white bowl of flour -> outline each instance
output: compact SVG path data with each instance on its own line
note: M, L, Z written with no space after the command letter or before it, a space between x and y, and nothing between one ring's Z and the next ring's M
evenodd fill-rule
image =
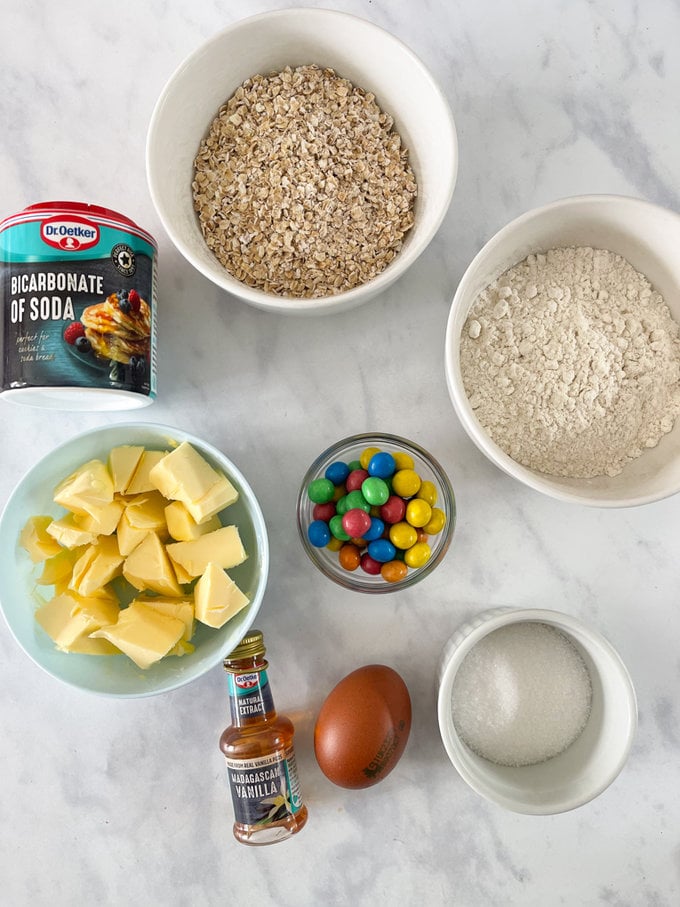
M454 296L447 327L445 358L448 389L456 412L468 434L486 456L508 474L539 491L566 501L605 507L633 506L658 500L680 491L680 255L680 215L647 202L627 197L598 195L568 198L528 212L507 225L484 246L467 269Z

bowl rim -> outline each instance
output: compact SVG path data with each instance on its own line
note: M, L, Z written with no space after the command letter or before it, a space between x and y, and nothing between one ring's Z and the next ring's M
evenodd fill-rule
M299 488L296 501L296 520L300 542L310 561L325 576L349 591L371 594L384 594L402 591L429 576L442 561L449 549L453 539L457 518L457 503L451 481L439 461L419 444L401 436L385 432L364 432L343 438L331 445L317 456L306 471ZM381 582L372 583L370 579L363 580L363 575L355 572L342 572L329 569L318 555L321 550L312 546L307 537L307 525L303 523L303 509L308 503L306 492L309 483L324 462L339 453L343 448L382 440L395 446L402 446L415 452L427 463L440 485L442 494L447 500L447 521L440 534L441 541L437 551L422 567L410 570L407 576L395 583Z
M267 11L237 20L214 34L185 57L167 79L152 112L146 136L145 159L147 182L152 201L162 225L173 244L189 263L207 279L224 291L251 305L267 311L296 315L327 314L361 304L379 293L401 277L425 250L438 231L450 207L457 180L459 157L456 127L451 107L441 87L421 58L400 38L373 22L355 14L333 9L296 7ZM429 230L396 257L379 275L353 289L333 295L312 299L270 294L242 283L230 275L216 260L213 268L198 259L173 224L159 188L156 167L153 162L157 131L168 99L187 69L194 65L207 50L242 29L251 27L259 21L304 18L322 20L331 19L351 21L393 43L420 71L438 102L444 115L438 125L439 132L446 134L451 151L451 163L442 196L442 202ZM441 173L438 183L444 184Z
M0 539L3 535L5 523L12 503L18 497L25 482L42 468L46 461L62 450L88 437L112 430L148 429L176 440L186 441L204 451L218 463L229 464L229 473L246 494L252 522L261 545L258 541L258 554L261 566L255 594L250 604L252 621L257 618L266 591L270 560L269 543L266 523L259 503L250 484L241 471L226 454L210 443L188 431L161 423L127 421L100 425L76 434L58 444L41 457L22 474L0 512ZM218 665L233 647L222 646L215 660L206 660L198 665L191 675L178 677L153 689L130 692L120 692L96 690L85 686L52 670L27 649L17 635L6 611L3 601L10 592L5 586L5 572L0 570L0 612L13 639L30 660L51 677L72 688L91 695L114 699L140 699L171 692L197 680Z
M481 248L467 266L454 294L450 307L445 335L445 373L448 392L456 414L468 436L489 461L511 477L532 489L564 502L608 509L636 507L666 499L680 492L680 480L669 490L609 499L595 498L589 495L557 486L551 480L513 460L488 434L477 421L464 390L458 357L459 337L453 324L462 305L461 300L466 293L479 264L518 228L553 211L599 203L642 208L676 219L680 227L680 214L645 199L619 194L596 193L564 197L524 212L501 227Z
M630 754L637 730L638 720L637 696L630 672L617 650L602 633L571 614L551 609L499 606L479 613L461 625L446 642L441 653L438 672L437 715L440 737L449 759L463 780L477 793L489 801L514 812L529 815L555 815L573 810L593 800L608 788L621 772ZM587 638L601 649L617 672L627 695L627 710L624 716L628 729L626 743L607 773L586 795L567 797L538 805L528 803L494 791L460 760L448 733L453 685L457 671L468 653L479 641L497 629L521 622L538 622L550 625L574 638L579 635Z

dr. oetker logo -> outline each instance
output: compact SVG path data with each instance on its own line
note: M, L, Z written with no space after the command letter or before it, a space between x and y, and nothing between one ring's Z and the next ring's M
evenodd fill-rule
M41 224L40 231L41 238L46 244L62 251L83 251L96 245L99 240L99 227L86 219L75 216L61 215L44 220Z

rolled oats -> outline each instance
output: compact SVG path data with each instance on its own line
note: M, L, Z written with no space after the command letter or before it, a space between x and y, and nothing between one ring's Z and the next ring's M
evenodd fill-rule
M374 96L337 75L333 70L308 65L263 76L258 74L245 81L219 111L196 156L193 186L194 205L206 243L223 266L237 279L256 289L283 296L317 298L343 292L365 283L380 274L401 250L404 235L413 225L417 187L407 154L390 116L379 108Z

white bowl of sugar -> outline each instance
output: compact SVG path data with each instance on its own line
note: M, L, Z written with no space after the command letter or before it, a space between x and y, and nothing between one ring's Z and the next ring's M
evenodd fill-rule
M628 757L637 726L637 707L633 684L624 663L607 640L572 616L550 610L501 607L484 612L460 628L445 645L439 668L438 718L441 736L450 761L472 789L490 801L514 812L535 815L553 815L582 806L601 794L620 773Z
M639 199L605 194L562 199L519 216L491 238L468 267L454 296L448 320L445 355L447 385L456 414L471 439L496 466L533 489L565 501L600 507L632 506L656 501L680 491L680 255L680 215Z

